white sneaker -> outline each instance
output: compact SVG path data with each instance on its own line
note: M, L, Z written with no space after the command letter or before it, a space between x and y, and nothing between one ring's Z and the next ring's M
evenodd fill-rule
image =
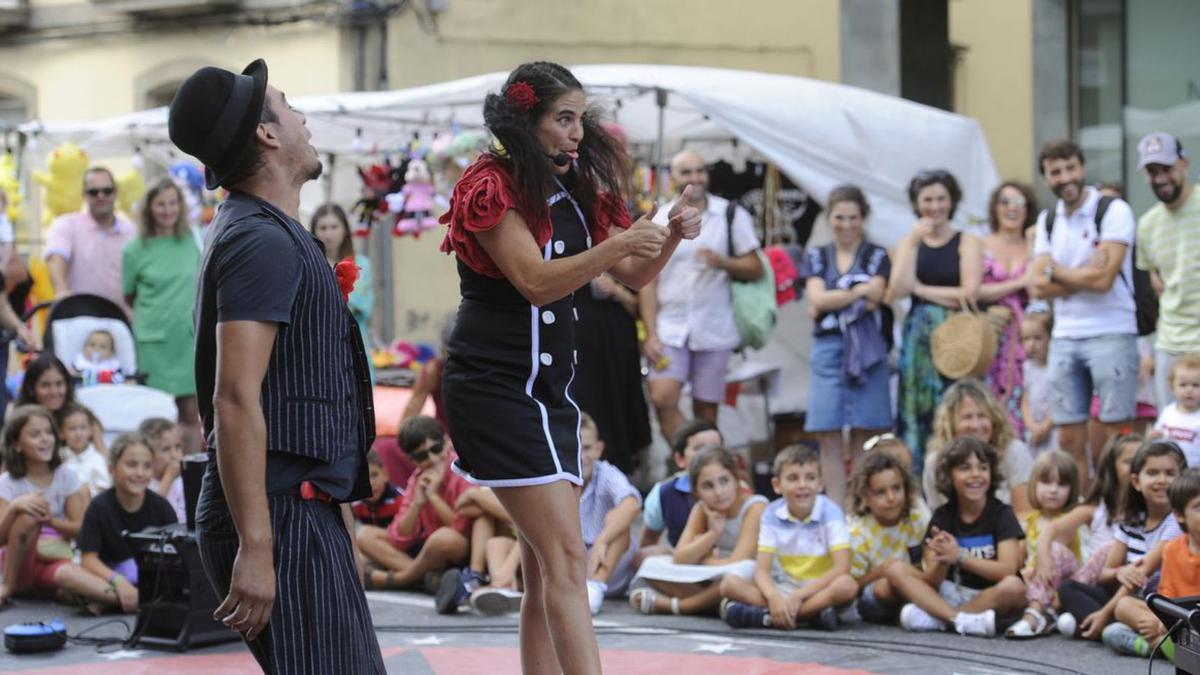
M497 616L519 612L521 608L521 603L523 596L521 592L506 588L482 588L472 593L470 597L470 605L479 612L487 616Z
M588 602L591 613L593 616L599 613L603 603L605 593L607 590L607 584L594 580L587 580L587 586Z
M1057 629L1064 637L1071 638L1075 637L1077 626L1077 619L1070 613L1064 612L1058 616L1056 624Z
M957 613L954 619L955 631L962 635L970 635L986 637L993 637L995 633L995 610L987 610L980 613L973 613L961 612Z
M904 605L900 613L900 624L904 629L914 632L933 632L946 630L946 626L942 621L934 617L913 603L909 603Z

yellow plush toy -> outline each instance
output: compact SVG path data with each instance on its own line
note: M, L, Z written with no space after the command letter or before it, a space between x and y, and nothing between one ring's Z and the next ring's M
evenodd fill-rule
M43 224L49 224L53 219L65 214L79 211L82 206L82 195L83 177L88 165L87 153L72 143L66 142L47 155L47 171L35 171L34 180L44 188L44 201Z
M135 168L120 174L115 179L117 190L117 209L132 220L136 220L138 215L135 211L138 202L144 194L145 188L145 182L141 172Z
M15 158L12 153L6 153L0 157L0 187L3 191L7 199L7 216L14 225L21 221L21 204L20 185L17 175Z

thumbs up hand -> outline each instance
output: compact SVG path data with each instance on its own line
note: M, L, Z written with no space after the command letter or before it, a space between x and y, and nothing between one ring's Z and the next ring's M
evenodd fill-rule
M672 235L685 239L695 239L700 233L702 213L698 208L689 205L694 189L692 185L687 185L679 198L668 214L668 225Z
M621 235L627 239L629 254L641 258L657 258L661 253L670 229L652 222L659 208L655 204L652 209L636 221Z

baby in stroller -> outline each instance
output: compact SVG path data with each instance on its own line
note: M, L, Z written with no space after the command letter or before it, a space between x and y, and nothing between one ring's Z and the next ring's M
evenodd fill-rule
M116 342L112 333L105 329L92 330L87 336L82 349L71 362L69 369L72 375L80 377L85 386L100 383L109 383L118 384L124 381L125 377L121 370L122 364L116 353Z

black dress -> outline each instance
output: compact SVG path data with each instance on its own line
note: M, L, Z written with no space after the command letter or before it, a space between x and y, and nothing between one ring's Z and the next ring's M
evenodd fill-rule
M592 288L584 287L575 296L580 318L578 325L577 346L580 355L574 392L581 408L592 416L596 422L600 438L605 443L604 458L627 474L637 467L640 451L651 443L651 436L648 409L644 394L636 322L621 304L609 298L596 297Z
M474 483L495 487L539 485L562 479L582 486L579 430L581 410L573 398L572 383L576 376L577 293L589 291L586 286L542 308L531 305L506 278L497 279L473 271L461 258L457 261L462 299L454 329L449 340L443 378L443 399L450 435L459 458L454 468ZM572 256L591 248L592 240L579 207L564 188L548 199L553 234L541 250L545 260Z

